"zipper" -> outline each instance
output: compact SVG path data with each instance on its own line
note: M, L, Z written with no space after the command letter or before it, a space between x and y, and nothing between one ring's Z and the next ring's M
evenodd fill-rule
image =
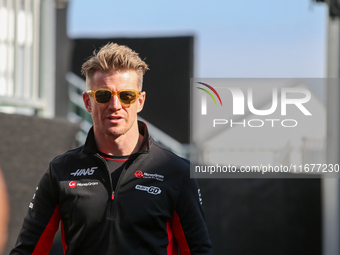
M128 164L124 166L124 168L121 173L118 180L115 191L113 190L112 181L111 175L109 169L107 162L98 154L95 154L95 156L101 160L104 164L107 170L107 172L109 176L111 191L111 199L109 216L115 218L117 209L116 210L116 206L113 206L114 202L115 201L117 200L119 188L123 178L128 169L127 166ZM133 158L128 159L134 161L128 166L131 167L135 162L135 161L141 153L139 153Z
M126 172L127 172L128 168L130 168L135 162L138 157L141 153L138 153L135 157L131 158L129 158L129 160L127 161L132 160L132 162L131 164L127 164L125 165L123 170L118 180L116 188L114 197L115 199L116 200L117 200L118 194L119 189L120 185L121 182L124 177ZM117 206L115 206L113 210L113 216L115 219L117 211ZM129 165L129 166L127 169L127 165Z
M114 197L115 191L113 190L112 181L112 180L108 165L105 159L102 158L99 154L95 154L96 157L100 159L100 161L102 161L107 171L107 173L109 177L110 186L111 194L109 203L108 208L108 217L113 217L113 213L112 213L114 209L114 201L115 195Z
M110 184L111 194L111 200L113 200L114 196L114 192L112 184L112 180L111 175L109 171L109 168L107 163L99 154L95 154L95 156L101 160L104 164L105 167L107 171L107 173L109 177Z
M127 170L126 166L125 165L124 168L122 172L119 177L116 187L116 189L113 195L113 196L115 199L116 200L117 200L119 188L120 186L120 184ZM117 210L116 207L117 207L116 205L113 209L113 218L117 217L116 216L116 212ZM132 162L131 164L133 164Z

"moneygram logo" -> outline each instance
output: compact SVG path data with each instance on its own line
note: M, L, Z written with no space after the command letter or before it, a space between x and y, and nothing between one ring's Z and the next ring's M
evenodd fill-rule
M96 182L92 182L82 183L78 182L78 183L74 181L70 181L72 182L69 182L69 186L70 188L74 188L78 186L79 187L83 187L96 186L100 183Z
M252 127L262 127L266 122L270 123L273 128L276 122L281 122L281 126L286 127L294 127L298 125L298 121L295 119L280 119L276 118L270 119L269 116L275 113L281 116L290 116L287 112L287 105L291 111L299 111L305 116L312 116L311 112L307 109L306 105L311 99L311 94L308 89L301 87L292 87L272 88L270 93L271 97L268 102L272 105L266 109L259 109L254 106L255 97L254 94L258 94L262 92L260 87L258 88L249 88L242 90L237 87L219 87L219 95L213 86L200 82L196 82L207 87L217 96L222 107L222 102L220 95L223 97L232 97L232 104L223 106L226 110L230 111L230 109L226 109L232 107L232 115L238 118L249 114L250 113L256 116L263 116L267 119L251 119L247 121L245 120L236 123L233 119L217 118L213 118L213 127L220 125L231 124L231 128L233 125L240 125ZM197 87L207 93L201 94L201 115L207 115L208 109L206 95L208 94L213 100L216 106L217 104L215 98L209 91L203 88ZM217 117L215 113L217 109L213 108L209 109L210 114Z
M138 178L142 178L144 175L142 171L141 170L137 170L134 175Z
M207 113L207 99L206 94L202 94L201 101L201 113L202 115L206 115ZM197 82L197 83L207 87L208 88L216 95L219 100L219 101L222 107L222 102L220 97L216 90L211 86L205 83L199 82ZM213 95L206 89L200 87L196 87L199 89L205 92L211 97L217 107L217 105L216 101Z

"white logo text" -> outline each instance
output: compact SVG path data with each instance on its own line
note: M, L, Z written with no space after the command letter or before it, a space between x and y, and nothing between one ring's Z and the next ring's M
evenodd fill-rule
M157 187L151 186L150 187L139 185L137 185L136 184L135 189L139 190L146 191L150 194L157 195L161 193L161 189Z
M76 176L78 176L93 175L95 171L98 167L93 167L91 168L83 169L79 169L75 172L69 174L71 175Z

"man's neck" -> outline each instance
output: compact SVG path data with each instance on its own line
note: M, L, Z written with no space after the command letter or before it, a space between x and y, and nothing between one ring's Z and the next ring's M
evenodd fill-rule
M137 132L121 135L117 137L114 136L101 133L97 133L97 135L95 131L95 138L98 150L106 154L110 155L121 156L130 155L139 151L143 138L143 136L138 132L138 128L137 127Z

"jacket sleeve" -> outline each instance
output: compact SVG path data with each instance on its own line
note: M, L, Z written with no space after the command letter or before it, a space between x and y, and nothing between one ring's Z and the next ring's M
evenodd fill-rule
M28 254L37 255L35 254L44 255L48 255L52 245L55 233L58 230L60 217L60 212L58 204L58 185L52 176L50 167L48 171L42 177L30 203L27 215L25 217L16 245L9 255L24 255Z
M190 178L190 172L189 169L186 173L182 184L180 193L172 222L172 227L176 241L177 241L181 255L202 255L213 254L212 246L204 219L202 208L202 202L199 188L196 179Z

